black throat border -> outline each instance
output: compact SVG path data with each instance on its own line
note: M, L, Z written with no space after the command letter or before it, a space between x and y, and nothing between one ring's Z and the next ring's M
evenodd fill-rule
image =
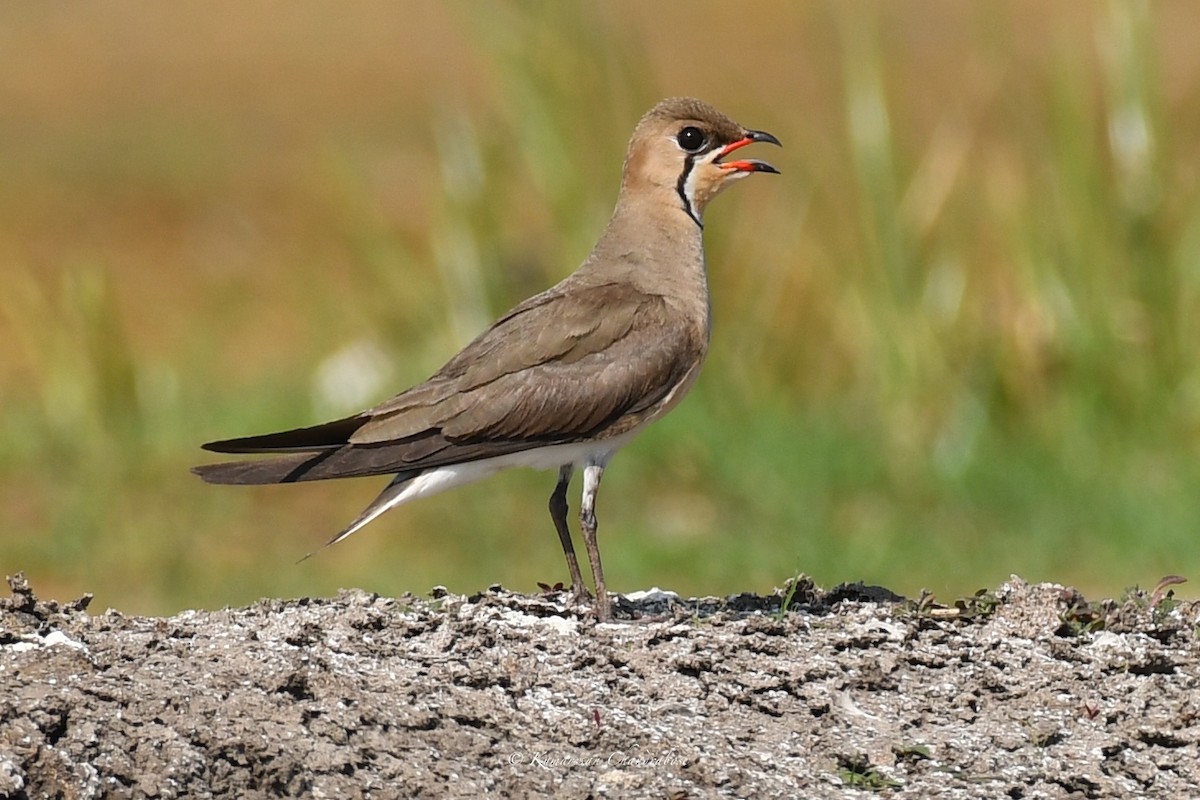
M696 214L689 198L686 192L686 184L695 162L696 154L689 154L685 160L685 165L677 182L677 192L680 197L685 212L697 225L702 231L704 227L702 222Z

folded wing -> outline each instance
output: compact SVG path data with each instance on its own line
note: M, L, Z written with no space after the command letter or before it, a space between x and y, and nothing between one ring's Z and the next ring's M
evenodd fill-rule
M226 453L284 453L275 458L200 466L193 470L211 483L275 483L406 472L509 454L561 442L606 438L624 433L653 416L675 386L685 377L706 344L675 318L675 312L660 296L630 292L628 286L603 285L583 290L575 286L570 303L560 302L554 289L526 301L486 330L429 380L376 407L354 416L317 426L206 444L205 449Z

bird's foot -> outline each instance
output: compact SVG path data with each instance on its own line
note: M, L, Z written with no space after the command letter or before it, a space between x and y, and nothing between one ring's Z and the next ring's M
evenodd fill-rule
M612 598L605 589L603 582L597 586L597 592L593 607L597 622L602 623L612 622L613 617L613 602Z
M594 610L597 622L602 623L613 622L613 609L611 601L606 598L595 601Z
M586 586L581 585L579 586L572 586L570 590L570 602L572 606L591 605L593 598L591 593Z

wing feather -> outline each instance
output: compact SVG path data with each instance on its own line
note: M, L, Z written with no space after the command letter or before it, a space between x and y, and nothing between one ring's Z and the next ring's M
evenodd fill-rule
M428 381L365 413L367 420L349 440L359 446L416 436L440 428L452 440L518 436L534 443L595 435L606 421L620 416L637 397L650 397L668 391L697 355L702 356L706 342L693 335L660 296L630 292L628 286L602 285L591 290L573 292L570 302L535 302L541 295L515 309L478 337Z
M326 425L205 445L212 450L237 453L291 452L271 460L209 465L197 469L207 481L225 483L270 483L396 473L504 455L550 444L617 436L659 415L673 391L693 374L706 351L707 337L660 296L635 292L627 285L574 289L569 301L550 302L558 298L552 289L523 303L484 332L427 381L364 413Z

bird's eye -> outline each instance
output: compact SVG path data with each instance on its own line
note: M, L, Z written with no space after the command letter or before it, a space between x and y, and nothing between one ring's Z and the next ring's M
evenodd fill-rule
M691 153L695 153L702 149L707 143L707 138L703 131L694 126L689 126L682 129L677 136L677 141L680 147L684 150Z

